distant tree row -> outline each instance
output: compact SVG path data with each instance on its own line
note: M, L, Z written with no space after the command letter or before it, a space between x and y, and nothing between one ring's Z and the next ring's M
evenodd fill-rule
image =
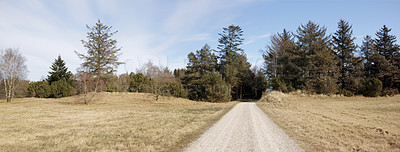
M362 46L358 47L354 42L352 26L346 21L340 20L338 23L338 30L332 35L326 35L326 27L321 27L317 24L310 21L306 24L300 26L294 34L284 29L282 33L275 34L271 39L271 43L264 52L263 57L265 61L263 69L268 79L268 83L273 89L285 92L290 92L296 90L304 90L321 94L342 94L349 96L360 94L367 96L389 95L398 94L400 87L400 59L399 46L396 42L396 37L389 34L390 28L384 26L375 34L377 38L373 39L369 36L365 36Z
M24 57L16 49L8 49L0 51L0 93L4 95L9 103L16 96L21 97L28 96L46 98L57 98L80 94L84 97L83 102L88 104L99 91L118 92L142 92L155 94L158 100L158 95L181 97L199 101L220 102L242 99L255 99L260 98L267 87L285 92L290 92L296 90L304 90L310 93L327 94L343 94L347 96L358 95L373 96L398 94L400 87L400 49L395 36L388 33L392 30L384 25L376 34L376 38L365 37L362 46L358 47L353 36L352 26L346 21L342 20L338 21L338 30L332 35L326 35L326 28L310 21L306 24L299 27L295 34L284 29L282 33L278 33L273 36L263 55L265 62L261 70L256 67L251 68L243 48L243 32L240 26L232 25L224 28L218 40L219 44L216 50L206 44L200 49L188 54L189 63L182 69L176 69L172 72L167 68L158 67L149 62L135 73L128 73L117 76L115 73L118 66L125 63L118 61L121 49L116 46L117 41L111 37L118 32L111 32L111 27L103 24L99 21L92 27L88 26L87 40L80 40L88 53L75 52L83 62L75 75L69 71L64 60L60 56L52 63L49 74L45 80L34 82L29 82L24 80L27 73Z

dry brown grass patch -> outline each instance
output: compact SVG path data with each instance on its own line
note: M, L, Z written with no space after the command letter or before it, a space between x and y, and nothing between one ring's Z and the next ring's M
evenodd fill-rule
M29 98L17 99L11 103L0 103L0 151L161 151L178 150L185 147L189 142L197 138L203 131L209 127L225 113L234 106L237 102L223 103L216 103L196 102L178 98L166 97L161 97L157 102L153 94L131 93L102 93L99 97L100 100L92 102L87 105L83 104L77 104L80 97L70 97L58 99L47 99Z
M281 98L280 102L258 102L257 105L262 109L280 126L292 137L296 140L299 145L307 151L400 151L400 96L372 98L359 97L326 96L324 95L306 95L298 92L274 98Z

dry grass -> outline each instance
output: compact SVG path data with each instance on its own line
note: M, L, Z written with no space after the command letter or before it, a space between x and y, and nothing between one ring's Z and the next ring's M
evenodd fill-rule
M272 92L268 98L264 97L263 101L256 104L262 109L298 143L303 148L307 151L400 151L400 96L390 97L369 98L363 97L340 97L342 96L305 95L298 92L293 94L284 94L276 92Z
M17 99L11 103L0 103L0 151L174 151L182 149L190 142L194 140L205 130L209 127L236 104L236 102L224 103L215 103L195 102L184 99L161 97L157 102L154 95L148 94L126 93L101 93L102 99L87 105L74 103L80 98L76 97L71 97L59 99L47 99L29 98Z

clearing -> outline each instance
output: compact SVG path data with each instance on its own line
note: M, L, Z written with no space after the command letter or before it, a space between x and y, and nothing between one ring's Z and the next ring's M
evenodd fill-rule
M10 103L0 102L0 151L176 151L184 148L192 141L196 139L207 129L233 107L238 102L219 103L196 102L184 99L168 97L161 97L157 102L153 94L135 93L99 93L100 99L87 105L74 103L80 99L77 96L58 99L18 98Z
M348 97L316 95L306 95L299 93L285 94L277 92L273 92L267 96L270 102L258 102L257 105L267 113L270 118L287 132L301 147L307 151L400 151L400 96L371 98L363 97Z

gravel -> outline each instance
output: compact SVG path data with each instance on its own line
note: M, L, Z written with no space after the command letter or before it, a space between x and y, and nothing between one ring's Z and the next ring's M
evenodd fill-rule
M269 151L273 152L286 151L284 152L299 151L304 151L280 128L271 120L267 116L263 111L260 110L254 102L244 102L238 104L200 137L200 138L190 144L184 151L192 152L225 151L260 151L265 152Z

